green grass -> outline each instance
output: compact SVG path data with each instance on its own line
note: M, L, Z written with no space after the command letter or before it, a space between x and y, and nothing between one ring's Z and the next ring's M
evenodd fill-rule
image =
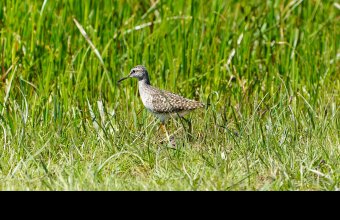
M191 0L165 1L105 1L39 1L1 0L0 5L0 87L0 190L340 190L340 125L339 108L340 80L339 61L340 47L339 3L335 1L310 0L198 1ZM171 149L163 142L164 136L158 129L158 121L144 109L139 97L135 79L126 81L119 87L116 82L119 78L128 74L130 69L137 64L145 65L149 71L153 85L210 104L208 108L188 114L191 125L180 120L171 120L167 128L171 133L176 132L177 150ZM74 22L74 18L81 24L103 59L104 67Z

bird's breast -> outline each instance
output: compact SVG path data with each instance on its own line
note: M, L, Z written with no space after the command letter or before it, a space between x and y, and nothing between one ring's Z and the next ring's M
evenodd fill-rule
M152 95L148 90L148 88L146 88L142 85L139 85L139 93L142 100L143 104L149 111L153 112L153 108L152 99L153 99Z

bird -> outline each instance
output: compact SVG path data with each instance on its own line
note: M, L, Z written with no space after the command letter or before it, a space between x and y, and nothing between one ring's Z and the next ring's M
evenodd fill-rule
M203 108L205 105L201 102L185 98L177 94L164 90L162 90L151 85L148 72L145 66L141 65L137 65L131 69L129 75L118 80L118 83L120 83L124 80L131 78L138 78L138 87L140 96L143 104L146 109L157 117L158 117L161 123L161 127L165 134L170 142L170 138L167 131L165 126L165 122L170 118L175 117L182 117L186 114L196 109Z

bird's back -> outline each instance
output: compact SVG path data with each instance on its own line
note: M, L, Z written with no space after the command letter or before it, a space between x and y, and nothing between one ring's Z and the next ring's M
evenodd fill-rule
M161 90L150 85L143 84L145 85L139 85L139 90L144 106L151 111L158 114L165 114L176 113L187 112L195 109L204 107L203 103L193 100L188 99L176 94L169 92L170 91Z

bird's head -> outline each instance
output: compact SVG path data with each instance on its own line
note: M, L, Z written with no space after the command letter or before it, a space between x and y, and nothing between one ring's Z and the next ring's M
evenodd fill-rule
M121 78L118 82L118 83L126 79L131 78L136 78L140 81L141 80L145 80L148 84L149 82L149 80L148 73L145 67L141 65L138 65L131 69L131 70L128 76L126 77Z

